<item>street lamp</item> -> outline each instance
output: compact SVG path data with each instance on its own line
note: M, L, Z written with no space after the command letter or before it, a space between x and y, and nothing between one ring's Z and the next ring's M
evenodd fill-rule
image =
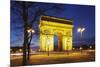
M85 28L81 27L77 29L78 30L76 31L81 33L81 37L82 39L82 34L85 30Z
M19 49L19 52L22 52L22 49Z
M49 55L49 51L50 39L47 39L48 51L48 57Z
M81 33L81 41L82 39L82 34L85 30L85 28L84 27L80 27L77 29L78 30L76 31ZM80 47L81 55L82 53L82 47Z
M28 58L27 56L29 62L30 59L30 45L32 38L32 34L36 32L31 28L27 30L28 34Z
M93 46L90 46L90 50L92 47Z
M84 48L80 47L79 49L80 49L82 55L82 49Z
M89 47L91 51L92 47L92 46Z
M68 45L70 41L69 42L69 38L67 40L67 44L66 49L68 56L69 54L69 46Z
M72 49L75 50L75 48Z
M69 54L69 50L68 45L67 43L66 50L67 54ZM68 41L67 42L68 44Z
M30 33L34 33L36 32L32 29L28 29L27 32Z
M72 51L73 52L75 52L75 48L73 46Z

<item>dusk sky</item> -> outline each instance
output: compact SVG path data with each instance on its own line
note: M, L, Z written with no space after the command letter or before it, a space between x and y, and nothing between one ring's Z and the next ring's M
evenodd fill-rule
M73 33L73 45L80 43L80 42L86 44L95 43L95 8L94 6L84 5L80 5L66 4L62 4L46 3L39 3L38 2L34 3L29 9L28 7L28 13L29 21L33 18L35 17L32 17L38 9L38 8L45 9L52 7L53 5L57 5L57 8L59 8L59 10L55 9L51 9L45 12L45 15L57 17L62 18L69 19L73 20L73 26L74 24ZM20 12L18 11L21 11L21 8L18 4L17 6L15 1L12 1L11 4L11 37L10 35L11 39L11 46L22 46L23 44L24 37L23 30L23 21L21 17L22 17ZM39 18L37 15L37 18L35 22L31 22L33 23L33 28L36 32L37 33L33 34L32 42L32 46L39 46L39 30L38 26L39 22ZM86 29L83 33L83 38L81 41L80 33L77 32L77 29L80 25L81 26L85 28Z

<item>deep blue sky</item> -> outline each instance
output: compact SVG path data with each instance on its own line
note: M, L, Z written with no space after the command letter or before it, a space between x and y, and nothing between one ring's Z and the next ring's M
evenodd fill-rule
M56 6L62 9L56 10L58 9L51 9L45 12L45 15L57 17L62 18L70 19L74 21L73 24L74 25L73 32L73 45L75 45L81 42L81 43L83 42L85 44L94 43L95 39L95 7L93 6L85 5L81 5L65 4L54 4L50 3L52 4L48 3L49 4L45 3L35 3L35 5L33 5L28 9L28 13L29 21L33 18L35 18L31 16L34 15L37 9L38 11L38 8L45 9L50 8L54 5L58 5ZM19 12L21 9L22 8L18 5L16 5L16 2L11 2L11 8L12 6L11 11L11 37L10 35L11 39L11 46L22 46L23 42L23 21L21 17L22 17L20 12ZM39 32L38 34L39 29L38 27L39 21L38 23L39 17L36 18L38 19L34 22L33 23L33 28L34 28L36 32L33 36L32 42L32 46L39 46ZM80 33L77 32L77 28L80 26L82 26L86 28L86 29L83 34L83 38L84 39L80 40ZM57 39L56 37L55 39Z

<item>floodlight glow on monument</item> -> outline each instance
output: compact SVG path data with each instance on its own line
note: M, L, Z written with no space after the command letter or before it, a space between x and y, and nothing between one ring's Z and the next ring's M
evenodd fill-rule
M48 51L47 49L49 46L49 51L55 51L54 50L54 35L57 35L58 39L59 37L58 44L58 48L57 48L59 51L72 50L72 32L73 26L72 22L74 21L70 20L59 18L47 16L42 16L40 22L39 27L41 32L40 33L40 51ZM50 45L47 47L47 46L49 43ZM46 40L49 38L49 41ZM66 48L67 47L69 48Z

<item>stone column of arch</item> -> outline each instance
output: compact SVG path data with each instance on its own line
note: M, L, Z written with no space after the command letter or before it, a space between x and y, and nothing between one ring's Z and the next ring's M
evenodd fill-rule
M40 51L53 51L54 49L54 35L50 34L51 33L46 34L40 33ZM42 30L43 30L43 29L42 28Z
M68 34L62 36L62 47L64 51L68 50L72 50L72 32L68 32Z

